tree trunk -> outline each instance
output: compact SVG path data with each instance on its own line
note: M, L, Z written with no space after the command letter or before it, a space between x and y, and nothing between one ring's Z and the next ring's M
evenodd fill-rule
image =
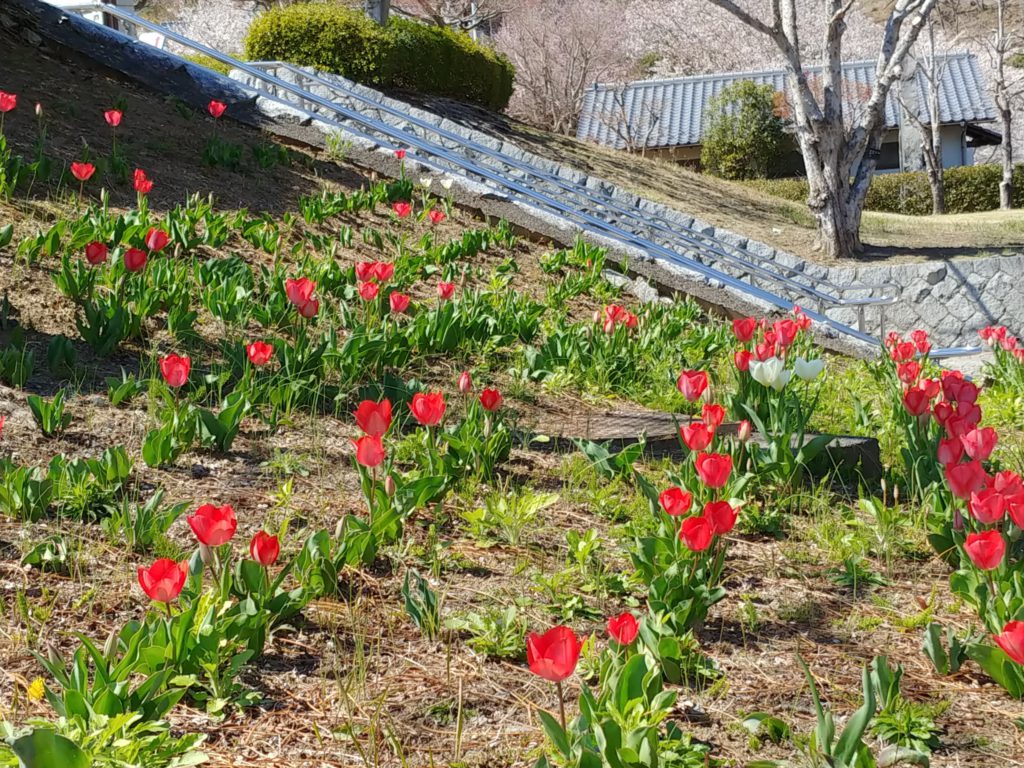
M841 176L834 174L828 174L836 181L830 182L823 178L820 187L812 189L808 204L817 224L816 248L834 259L846 259L856 257L862 249L859 233L860 229L862 206L851 200L851 189L849 184L843 182Z
M941 215L946 213L943 175L941 167L936 167L934 163L929 162L927 171L928 179L931 191L933 206L933 215Z
M1013 208L1013 152L1012 129L1012 110L1008 107L1002 107L1000 111L1001 122L1003 135L1002 140L1002 179L1000 185L1000 206L1004 211Z

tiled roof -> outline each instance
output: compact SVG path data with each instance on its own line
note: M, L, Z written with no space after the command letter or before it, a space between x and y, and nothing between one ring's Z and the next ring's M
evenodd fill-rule
M577 137L617 148L628 146L654 148L700 144L705 107L710 99L728 85L744 80L771 85L777 91L786 91L785 71L777 70L745 73L728 73L632 82L627 84L597 84L586 92L577 131ZM941 119L943 123L986 122L997 118L996 108L988 94L977 60L972 54L962 53L943 57L939 93ZM844 63L844 88L848 110L867 99L875 82L876 61ZM900 108L892 91L886 106L886 127L898 127L900 120ZM921 117L926 118L928 87L924 74L919 68L916 78L920 94ZM810 79L821 70L808 68Z

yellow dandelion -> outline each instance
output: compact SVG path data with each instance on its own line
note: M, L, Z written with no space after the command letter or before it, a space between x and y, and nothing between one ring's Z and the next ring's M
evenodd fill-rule
M43 679L37 676L29 685L26 690L28 699L35 702L41 701L43 699L45 692L45 687Z

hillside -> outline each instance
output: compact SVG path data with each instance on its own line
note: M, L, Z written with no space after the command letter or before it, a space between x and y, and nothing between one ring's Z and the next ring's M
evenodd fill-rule
M920 335L874 361L825 355L799 314L724 323L682 296L637 298L596 247L555 247L452 204L440 179L381 178L335 154L295 145L164 98L56 46L41 51L0 29L0 91L19 96L2 125L14 154L40 163L0 203L0 734L0 765L15 767L31 747L64 746L63 757L28 757L28 767L525 768L538 765L637 761L605 737L627 726L664 768L826 763L812 738L821 704L864 754L880 755L893 743L929 752L934 768L1024 767L1019 701L1003 688L1014 680L974 660L984 653L1017 670L992 642L969 589L956 588L948 558L977 583L1020 583L1024 559L1011 552L998 575L974 569L955 536L978 527L962 501L951 499L935 447L956 402L957 428L986 424L969 442L1009 491L1024 467L1024 366L1009 351L982 391L955 376L944 385ZM787 238L807 228L745 190L506 124L505 129L540 151L571 157L638 186ZM971 648L940 674L920 649L932 622ZM873 461L852 464L804 431L846 435ZM894 664L883 707L862 685ZM922 413L910 416L901 379L910 375L924 400ZM79 183L65 169L88 160L96 174ZM131 180L137 168L155 184L140 200ZM988 531L1018 535L1005 514ZM115 135L103 115L115 106L122 115ZM877 705L854 717L866 694Z

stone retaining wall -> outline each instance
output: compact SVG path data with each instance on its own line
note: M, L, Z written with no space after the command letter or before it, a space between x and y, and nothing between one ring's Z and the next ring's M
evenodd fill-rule
M778 272L802 283L825 281L821 292L849 299L888 295L898 299L892 306L864 308L865 331L879 336L881 328L903 332L925 327L941 346L978 345L977 330L994 323L1005 323L1014 328L1024 323L1024 301L1013 285L1018 276L1024 277L1024 255L1000 256L857 266L823 266L703 221L668 206L648 200L604 180L527 151L499 135L475 129L331 74L319 73L322 78L335 81L373 101L386 105L551 174L609 196L615 201L682 229L690 229L731 246L738 257L766 262ZM404 119L358 104L359 110L411 135L435 142L438 136ZM694 249L685 255L748 282L750 272L723 260L710 259ZM758 284L766 290L806 304L808 309L820 309L813 300L774 281L761 278ZM855 327L861 322L857 309L821 306L829 317ZM329 100L337 98L329 88L306 84L306 89ZM250 86L259 88L260 82L236 70L231 77ZM286 82L297 81L293 72L283 68L269 71ZM657 231L648 230L647 238L658 243ZM447 141L443 144L454 149L458 143ZM693 280L694 272L683 270ZM714 289L715 280L705 281Z

